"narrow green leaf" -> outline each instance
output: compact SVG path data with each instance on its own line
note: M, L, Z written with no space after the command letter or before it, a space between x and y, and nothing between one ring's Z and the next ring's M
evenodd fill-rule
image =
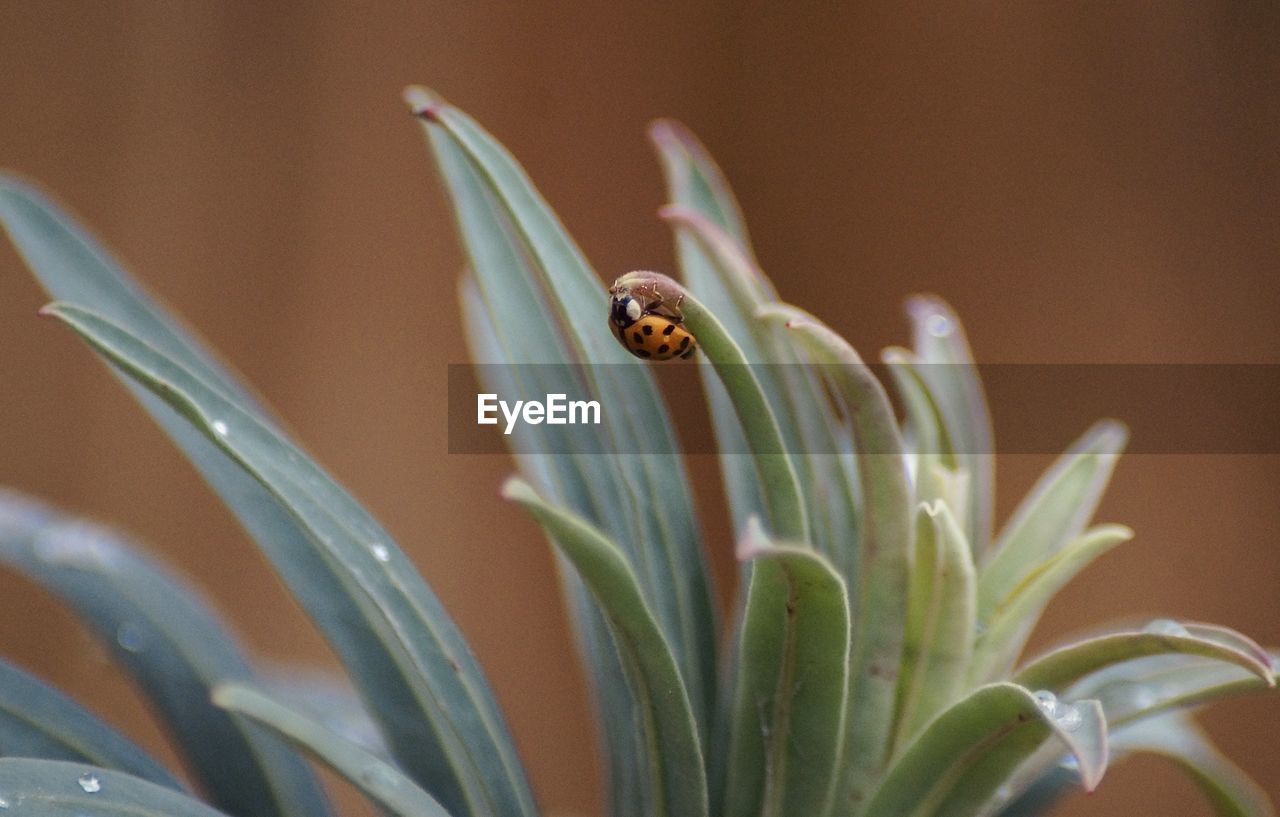
M903 748L935 715L958 700L964 690L965 671L972 655L976 609L975 574L968 542L961 527L942 501L921 505L916 514L916 540L905 632L903 671L900 679L895 747Z
M1189 716L1179 712L1172 712L1111 731L1110 739L1111 767L1137 754L1154 754L1173 761L1201 788L1216 813L1222 817L1273 817L1275 811L1266 793L1237 766L1224 756ZM1058 763L1058 756L1047 753L1018 773L1018 777L1006 787L1008 798L996 798L982 814L997 814L1001 817L1034 817L1045 813L1074 787L1076 774Z
M1000 536L990 561L982 567L979 577L979 622L990 623L1002 599L1031 572L1054 555L1085 528L1094 512L1127 439L1127 430L1118 422L1105 420L1096 424L1069 448L1041 478L1016 510Z
M650 372L612 339L607 322L607 301L603 285L521 167L501 145L468 116L425 88L411 87L404 95L424 126L437 159L449 179L467 178L481 186L474 195L505 217L506 242L525 261L517 266L495 266L485 274L477 264L476 274L495 276L486 295L496 301L513 297L504 284L517 275L542 293L575 361L587 364L582 371L596 394L627 394L618 414L605 418L605 433L616 443L642 439L655 454L608 461L600 473L600 461L587 464L598 471L586 480L588 486L600 484L604 500L592 520L606 525L622 546L639 575L664 632L675 647L690 689L696 717L703 723L715 688L715 617L707 570L687 478L670 421ZM463 234L475 262L495 244L491 224L487 232ZM629 514L625 520L617 519L619 506ZM510 362L528 360L523 351ZM515 308L529 309L528 303L516 301ZM457 172L460 160L468 165L465 172ZM452 181L452 194L462 189Z
M345 739L309 717L287 706L256 688L242 684L222 684L213 690L212 700L217 706L243 716L316 756L361 791L385 812L403 817L451 817L444 807L397 768L356 744Z
M750 243L741 209L723 173L706 148L686 126L674 120L660 119L650 124L649 135L662 163L670 201L688 206L712 219L715 224L727 231L749 254Z
M1127 728L1115 736L1114 745L1118 755L1151 754L1162 756L1179 766L1201 790L1219 817L1274 817L1276 812L1266 793L1238 766L1220 752L1209 737L1190 718L1183 715L1173 714L1151 719Z
M739 544L738 557L752 566L739 648L724 811L725 817L777 817L825 814L834 794L843 737L848 680L849 610L843 580L822 557L808 548L772 543L753 518Z
M779 425L760 384L742 351L718 319L693 295L667 276L651 272L631 272L616 281L619 287L654 286L674 300L678 297L685 324L698 338L700 347L729 393L746 435L765 496L770 523L778 536L800 542L810 543L807 516L793 460L783 439Z
M225 814L185 794L122 772L75 762L40 759L1 757L0 765L0 809L12 809L13 813L25 817L202 817L226 817Z
M461 814L532 815L532 799L503 720L479 667L458 630L410 562L379 524L322 470L271 427L127 331L93 313L75 306L54 304L46 310L69 325L112 364L165 401L272 494L306 534L305 547L275 553L273 560L291 582L297 597L331 639L370 708L387 731L396 758L444 802ZM278 540L263 547L297 544L291 540Z
M224 679L252 680L253 672L233 638L196 589L106 527L62 515L28 498L0 491L0 562L59 596L138 683L178 743L196 775L216 805L237 814L324 814L327 808L317 779L296 755L276 739L251 732L208 702L211 686Z
M1180 633L1144 631L1115 633L1089 639L1059 648L1037 658L1018 672L1014 678L1015 682L1033 688L1043 688L1060 692L1091 674L1115 665L1149 656L1177 654L1202 656L1234 664L1256 675L1271 686L1275 683L1274 672L1269 662L1264 663L1257 656L1234 647L1198 636L1185 629Z
M936 400L959 466L970 475L969 525L967 531L977 562L990 548L995 502L995 449L991 418L976 366L961 323L950 306L935 296L918 296L908 300L907 311L913 325L913 345L920 362L920 372Z
M1101 525L1090 529L1024 574L1018 583L1005 589L1003 595L995 599L986 628L980 627L969 677L971 683L980 683L998 678L1007 673L1017 659L1036 621L1054 595L1092 561L1115 546L1132 538L1133 533L1129 528L1118 525Z
M512 476L503 487L503 496L521 504L544 527L555 546L573 565L598 602L610 624L634 690L644 710L655 814L673 817L695 817L709 813L703 754L687 694L672 652L644 598L640 586L618 545L582 518L546 503L526 482Z
M645 751L637 737L643 730L639 707L633 696L606 621L588 590L566 560L557 553L561 580L576 641L590 675L598 737L604 755L610 816L615 817L644 817L649 808ZM585 514L590 510L607 522L624 522L628 515L599 508L593 497L610 488L608 464L599 456L578 457L554 452L564 450L544 443L545 426L520 425L515 433L528 436L515 445L516 458L523 473L551 498L566 507ZM462 285L464 313L473 359L480 363L501 363L509 353L501 348L500 329L473 279L467 278ZM522 367L481 367L480 375L505 381L486 384L487 390L497 393L519 392L521 388L515 381L514 372ZM619 504L626 505L631 493L626 489Z
M883 769L890 753L896 693L901 665L907 602L909 560L914 545L913 492L907 475L903 444L892 407L883 387L853 349L837 334L813 319L793 316L788 324L797 340L823 368L844 403L852 424L858 474L864 502L859 545L858 608L854 614L851 685L843 775L837 793L837 809L861 804ZM780 314L766 311L764 318Z
M167 769L143 750L70 698L39 679L4 661L0 661L0 756L16 756L75 761L118 770L166 787L181 791L187 790Z
M975 813L1022 762L1049 740L1057 738L1076 759L1085 789L1092 790L1099 782L1107 764L1106 725L1097 701L1080 701L1069 705L1039 698L1029 690L1013 684L1003 683L981 687L934 720L890 769L862 814L877 817L958 817Z
M759 312L777 301L771 287L744 247L710 218L684 205L665 206L659 214L675 227L678 247L691 238L698 257L709 268L690 282L700 302L717 315L750 364L760 384L796 470L810 528L810 543L828 555L847 577L854 574L856 567L856 494L844 459L836 455L841 429L818 372L804 364L803 352L777 323L759 320Z
M1085 694L1098 699L1103 705L1108 722L1116 728L1177 708L1188 708L1218 699L1262 692L1273 692L1278 688L1257 673L1220 660L1181 655L1157 655L1107 667L1087 676L1071 688L1069 695ZM1277 657L1273 654L1273 667L1277 665Z

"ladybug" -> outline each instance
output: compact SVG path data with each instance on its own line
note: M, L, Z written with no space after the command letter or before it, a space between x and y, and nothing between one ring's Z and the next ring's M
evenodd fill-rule
M678 357L682 359L690 359L696 350L696 339L682 324L682 318L678 312L659 302L645 306L639 298L625 290L614 290L611 297L609 323L614 335L629 352L643 359L663 361Z

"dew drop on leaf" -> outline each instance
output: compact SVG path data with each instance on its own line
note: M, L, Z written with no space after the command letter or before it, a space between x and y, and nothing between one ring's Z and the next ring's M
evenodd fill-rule
M212 423L212 430L220 436L227 436L228 432L228 425L223 421L217 420Z
M1056 711L1053 717L1056 724L1059 728L1067 732L1072 732L1078 729L1082 725L1083 719L1081 712L1075 705L1069 704L1061 704L1057 706Z
M117 629L116 636L117 644L126 651L132 653L140 653L145 646L146 636L142 627L132 622L122 622Z
M390 557L390 552L387 546L379 542L374 542L369 547L370 551L376 560L384 563L389 561Z
M943 338L949 336L953 330L953 322L947 315L939 313L934 313L927 318L925 326L928 332L934 337Z
M87 793L96 793L100 791L102 787L101 780L95 774L87 773L78 778L77 782L82 790Z
M1033 694L1037 704L1045 714L1051 717L1055 717L1059 704L1057 697L1054 693L1048 690L1037 690Z

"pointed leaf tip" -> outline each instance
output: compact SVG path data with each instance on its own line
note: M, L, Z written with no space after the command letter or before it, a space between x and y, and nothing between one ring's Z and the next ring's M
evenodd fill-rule
M746 563L770 551L771 545L759 517L753 514L747 518L743 532L738 541L735 548L735 557L740 562Z
M411 110L412 115L425 120L436 121L438 112L443 104L442 100L435 93L422 86L412 85L406 87L402 93L402 97Z

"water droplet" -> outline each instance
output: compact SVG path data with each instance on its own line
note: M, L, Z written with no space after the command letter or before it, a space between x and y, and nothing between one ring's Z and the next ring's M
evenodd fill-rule
M375 542L370 545L369 549L376 560L384 563L390 561L390 552L387 546L379 542Z
M1072 732L1078 729L1083 723L1083 717L1078 707L1071 704L1059 704L1054 715L1054 720L1058 727L1067 732Z
M1189 635L1188 630L1181 624L1173 619L1165 618L1160 618L1152 621L1144 627L1144 632L1157 635L1166 636L1173 636L1184 637Z
M934 313L927 318L925 324L926 329L932 336L940 338L946 337L951 334L954 328L953 322L947 315L940 313Z
M1058 709L1059 703L1056 695L1052 692L1048 690L1037 690L1033 694L1037 704L1048 716L1053 717Z
M994 796L995 802L1002 805L1008 802L1012 796L1012 789L1010 785L1006 784L998 788Z
M132 653L139 653L144 649L146 642L146 633L143 627L133 622L124 622L117 627L116 640L121 648Z
M100 791L102 787L101 780L95 774L87 773L78 778L77 782L82 790L87 793L96 793Z
M212 430L220 436L227 436L228 432L228 425L223 421L217 420L212 423Z
M9 809L10 805L7 799L0 797L0 810Z

